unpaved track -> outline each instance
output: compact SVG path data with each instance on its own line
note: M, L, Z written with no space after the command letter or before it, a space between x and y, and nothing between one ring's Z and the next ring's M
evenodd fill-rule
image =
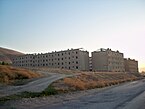
M72 76L70 75L60 74L50 73L50 75L42 78L40 78L36 80L32 81L25 85L17 86L8 86L0 88L0 97L2 97L14 94L21 92L27 91L36 92L40 92L44 90L44 89L48 87L48 85L57 80L63 78L67 76Z
M17 109L60 109L145 109L145 80L137 80L139 81L130 82L116 86L110 87L103 89L95 90L95 89L87 91L83 91L76 93L72 94L68 94L52 96L39 98L34 98L24 99L17 101L11 101L6 103L5 106L13 107Z

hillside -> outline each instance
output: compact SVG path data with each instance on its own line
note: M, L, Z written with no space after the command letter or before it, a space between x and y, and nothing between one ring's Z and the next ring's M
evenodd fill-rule
M59 92L67 92L81 90L86 90L96 88L100 88L109 86L118 84L123 83L129 81L133 81L138 79L142 76L138 75L137 77L137 75L121 72L89 72L91 73L87 72L83 72L85 73L82 73L78 75L71 77L67 77L63 79L56 81L50 85L53 87Z
M40 77L41 75L37 73L33 72L30 70L19 68L14 67L7 65L0 65L0 83L8 83L12 82L16 80L28 79Z
M0 47L0 62L12 63L11 59L12 59L13 56L18 55L25 55L23 53L13 50Z

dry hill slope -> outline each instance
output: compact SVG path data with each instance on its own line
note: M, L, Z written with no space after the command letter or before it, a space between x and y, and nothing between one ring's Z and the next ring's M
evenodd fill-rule
M18 55L25 55L23 53L13 50L0 47L0 62L12 63L11 59L12 59L13 56Z
M43 75L41 75L41 74L33 72L33 71L26 69L13 67L8 65L0 65L0 83L7 83L14 82L16 80L21 80L26 79L37 78Z

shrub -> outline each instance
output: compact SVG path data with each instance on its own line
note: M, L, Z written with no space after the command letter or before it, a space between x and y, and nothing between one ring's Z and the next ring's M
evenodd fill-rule
M46 96L50 95L54 95L58 93L56 89L52 86L51 85L49 86L43 91L42 90L42 95Z

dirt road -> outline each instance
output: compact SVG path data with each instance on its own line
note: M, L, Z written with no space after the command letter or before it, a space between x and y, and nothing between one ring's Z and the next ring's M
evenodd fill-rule
M41 92L42 91L46 88L48 87L48 85L52 83L52 82L65 77L70 75L61 74L49 73L48 74L50 75L42 78L39 78L39 79L29 82L28 84L19 86L8 86L0 88L0 97L2 97L14 94L25 91L37 92Z
M139 81L130 82L116 86L110 87L103 89L95 89L87 91L83 91L71 94L66 94L53 96L38 98L23 99L18 101L12 101L5 104L8 105L11 107L18 109L61 109L145 109L145 80L137 80Z

